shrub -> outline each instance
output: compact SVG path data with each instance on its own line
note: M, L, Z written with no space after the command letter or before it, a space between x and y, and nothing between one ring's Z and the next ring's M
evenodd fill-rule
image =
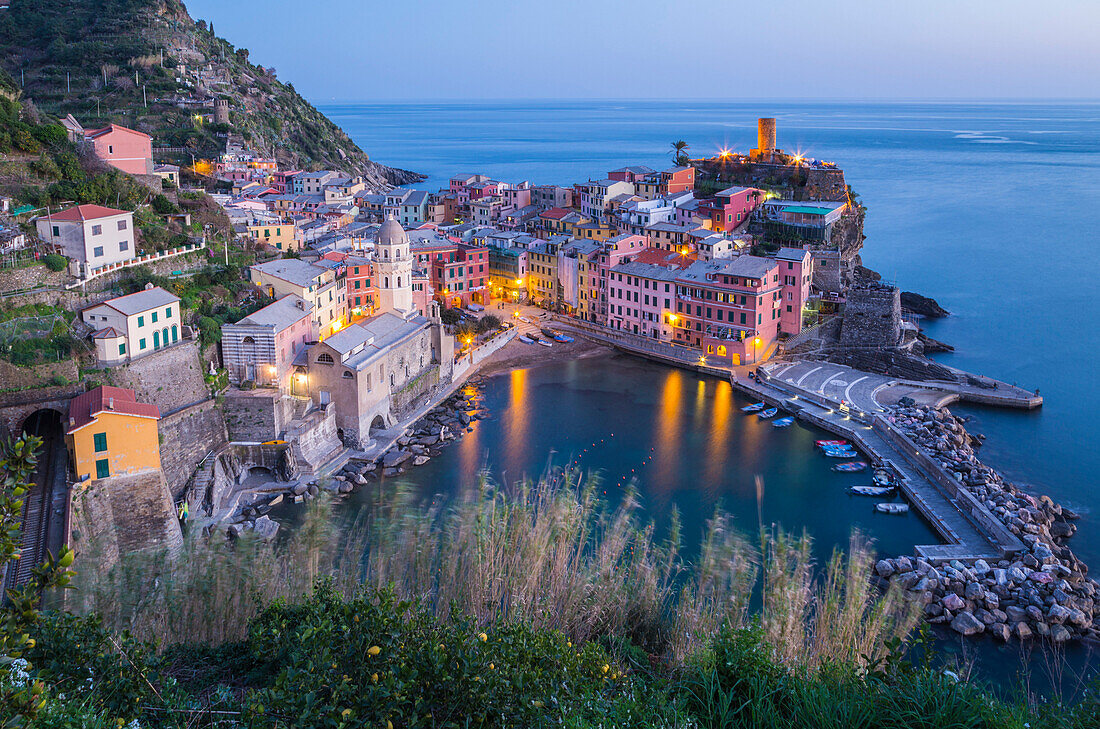
M154 211L160 215L164 215L178 213L179 211L178 207L162 194L157 194L152 200L151 204Z
M492 314L487 314L480 318L477 324L477 331L483 333L498 330L501 326L501 320L496 316Z
M68 259L58 254L51 253L46 255L44 259L44 263L50 271L59 272L65 269L68 265Z
M461 315L458 309L446 308L441 311L440 316L442 323L453 326L461 320Z

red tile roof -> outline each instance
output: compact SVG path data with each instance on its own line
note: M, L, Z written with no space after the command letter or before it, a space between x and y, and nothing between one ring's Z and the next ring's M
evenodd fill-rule
M70 222L78 222L114 216L127 213L128 211L113 209L98 205L89 204L75 206L66 210L50 215L47 219L51 221Z
M135 390L108 386L100 386L88 392L83 393L69 402L69 426L66 432L70 434L94 422L97 416L104 412L115 412L140 417L159 419L159 410L155 405L136 402Z
M656 248L648 248L633 256L633 262L658 265L670 268L685 268L695 262L696 258L695 254L681 255L680 253Z
M124 132L140 136L151 139L151 136L142 132L114 124L111 124L106 127L98 129L86 130L85 135L86 138L95 139L111 132Z
M545 211L540 214L542 218L559 220L571 213L576 212L571 209L560 207L552 208Z

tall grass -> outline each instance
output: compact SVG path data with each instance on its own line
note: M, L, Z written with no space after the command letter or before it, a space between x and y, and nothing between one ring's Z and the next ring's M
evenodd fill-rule
M328 577L346 597L364 587L391 587L399 597L417 600L445 621L456 610L485 624L513 620L562 631L578 641L607 638L628 640L677 666L721 628L758 623L779 661L814 666L830 659L875 658L888 638L908 636L916 617L895 592L880 598L871 585L872 554L867 543L855 534L847 553L835 552L821 576L811 561L810 537L763 531L755 548L732 528L732 518L718 509L706 523L697 558L689 561L682 555L680 519L674 514L667 538L656 539L654 525L640 521L638 497L631 491L613 508L596 496L599 479L566 470L534 481L500 489L484 480L461 497L432 505L420 503L409 490L377 488L351 528L338 529L326 498L313 501L301 527L278 547L245 538L232 545L193 536L175 560L153 555L130 556L107 572L95 569L96 559L79 559L80 586L75 595L80 609L101 612L108 625L169 644L198 641L215 645L244 636L249 620L274 599L301 600L317 578ZM759 590L760 613L750 611L754 590Z

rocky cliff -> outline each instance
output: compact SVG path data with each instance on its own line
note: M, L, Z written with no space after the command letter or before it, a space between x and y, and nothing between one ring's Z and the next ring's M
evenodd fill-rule
M247 51L215 35L212 25L193 20L180 0L12 0L9 10L0 14L0 63L23 87L23 97L47 113L61 117L70 112L87 128L114 122L152 134L155 146L179 148L181 157L208 157L221 151L231 134L253 148L275 156L284 165L311 169L332 168L363 175L375 189L417 181L422 176L375 163L340 129L297 93L292 84L278 80L274 69L253 64ZM195 115L212 112L215 99L228 102L229 124L204 122Z

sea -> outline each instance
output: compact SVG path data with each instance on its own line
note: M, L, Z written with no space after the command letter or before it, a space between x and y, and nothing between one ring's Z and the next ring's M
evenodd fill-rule
M606 171L629 164L670 165L673 141L683 139L694 157L755 147L756 117L776 117L779 148L838 164L868 210L862 262L902 288L935 298L952 315L921 322L927 334L956 348L936 357L945 363L1041 391L1045 405L1031 412L956 405L954 412L971 417L970 430L987 436L980 458L1029 491L1047 495L1082 515L1070 545L1085 562L1100 570L1100 449L1097 445L1100 265L1100 102L1036 102L598 101L586 100L318 105L378 162L428 175L420 189L439 189L456 173L483 173L502 180L564 184L606 177ZM811 447L820 432L800 426L779 432L739 413L740 401L720 382L617 355L599 364L566 362L489 379L483 394L490 416L460 443L407 477L427 491L454 492L485 468L502 482L539 474L550 463L578 462L603 476L613 498L623 483L634 478L644 505L659 523L674 505L697 534L716 505L735 511L745 531L773 523L814 534L822 558L856 527L871 537L883 553L904 552L931 535L919 518L876 515L842 493L845 483ZM1004 654L987 646L985 662L994 675L1005 676ZM1079 650L1072 664L1082 671L1095 662ZM765 479L762 498L752 485L758 473Z

